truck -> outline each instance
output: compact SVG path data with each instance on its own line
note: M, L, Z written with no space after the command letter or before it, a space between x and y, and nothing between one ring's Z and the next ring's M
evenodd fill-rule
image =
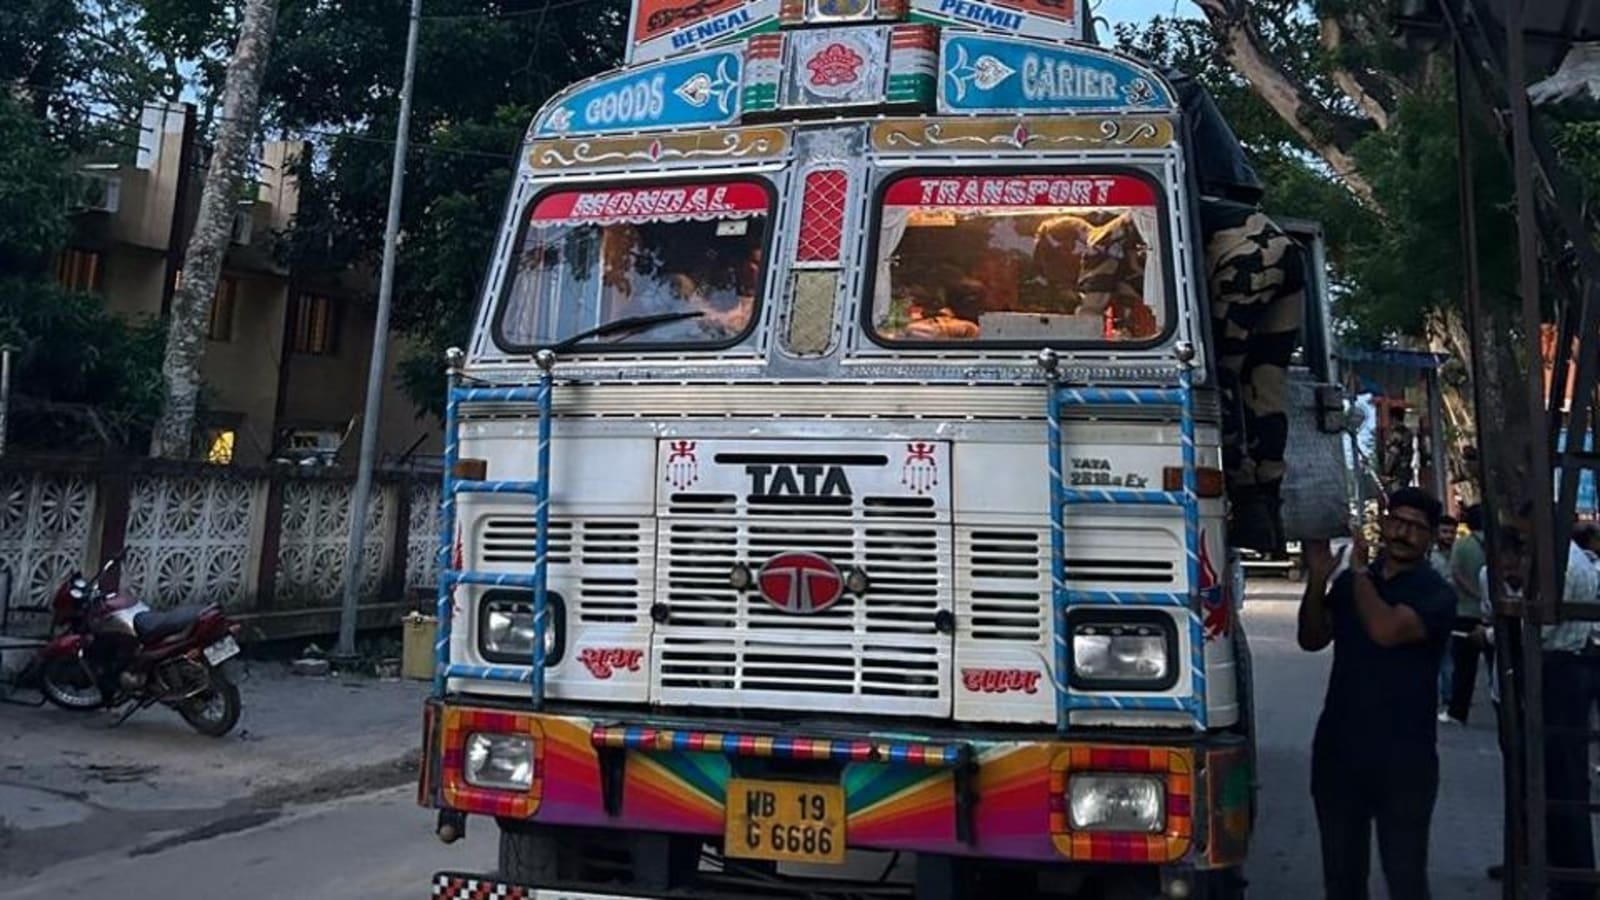
M435 898L918 897L1052 896L1238 898L1255 815L1254 735L1241 568L1227 541L1221 422L1190 138L1172 81L1150 65L1092 44L1080 6L1060 0L634 0L626 64L554 95L529 127L469 346L449 353L435 689L426 705L420 798L446 842L464 837L471 816L498 829L497 872L438 874ZM1320 279L1308 295L1299 378L1330 381L1327 292Z

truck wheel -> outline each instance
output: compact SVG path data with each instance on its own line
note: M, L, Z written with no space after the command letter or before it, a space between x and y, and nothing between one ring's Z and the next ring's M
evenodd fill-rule
M560 853L558 843L550 832L537 826L501 821L499 825L498 873L501 878L514 883L535 886L549 885L559 880Z

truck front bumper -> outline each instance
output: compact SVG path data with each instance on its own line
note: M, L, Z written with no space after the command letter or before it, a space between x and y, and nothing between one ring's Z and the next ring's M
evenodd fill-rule
M1221 868L1243 863L1252 824L1253 773L1248 743L1234 734L1056 735L893 734L838 726L786 730L754 722L724 723L649 717L649 725L590 714L540 713L448 700L429 700L425 713L424 762L418 801L426 807L553 825L699 835L716 842L725 834L727 780L737 777L835 778L844 790L848 847L1022 861L1153 864ZM1162 783L1164 825L1154 832L1075 830L1067 808L1067 790L1074 774L1091 773L1146 774ZM473 785L466 779L467 745L473 734L526 737L529 756L526 789L497 789Z

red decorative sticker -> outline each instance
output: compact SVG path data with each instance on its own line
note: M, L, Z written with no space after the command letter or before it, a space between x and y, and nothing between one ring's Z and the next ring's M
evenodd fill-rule
M804 552L790 552L771 557L757 573L757 585L763 598L776 608L788 613L805 614L820 612L830 607L843 595L843 580L838 569L826 558L814 553Z
M1034 176L932 176L904 178L894 182L885 193L885 205L908 207L1083 206L1097 207L1153 206L1156 201L1154 188L1142 179L1130 176L1038 175ZM1020 139L1027 139L1024 129Z
M680 492L698 481L697 441L677 440L668 443L669 453L666 460L666 481Z
M626 648L608 648L586 647L579 654L578 659L596 679L609 680L616 671L639 672L644 652L640 649Z
M1199 590L1203 614L1203 621L1206 640L1212 640L1227 635L1230 629L1230 606L1229 589L1222 582L1209 557L1206 536L1203 530L1199 540Z
M851 84L859 80L862 67L866 61L863 56L842 42L835 42L829 44L806 61L805 65L810 71L810 84L816 87L834 87Z
M766 213L770 203L768 193L761 185L751 182L733 182L711 185L632 188L584 191L559 191L544 195L534 207L530 218L536 223L592 223L660 221L687 218L708 218Z
M1037 670L1016 669L962 668L963 687L969 692L993 694L1001 694L1013 692L1037 694L1042 674Z
M907 454L903 463L901 480L902 484L914 493L919 495L929 493L938 483L938 472L933 443L912 442L907 444Z

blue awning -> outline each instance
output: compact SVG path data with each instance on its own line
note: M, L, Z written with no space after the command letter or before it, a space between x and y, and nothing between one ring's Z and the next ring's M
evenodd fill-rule
M1448 357L1448 355L1421 351L1398 349L1385 349L1373 350L1347 347L1340 350L1339 355L1344 361L1354 366L1359 370L1367 366L1410 369L1422 371L1439 369Z

